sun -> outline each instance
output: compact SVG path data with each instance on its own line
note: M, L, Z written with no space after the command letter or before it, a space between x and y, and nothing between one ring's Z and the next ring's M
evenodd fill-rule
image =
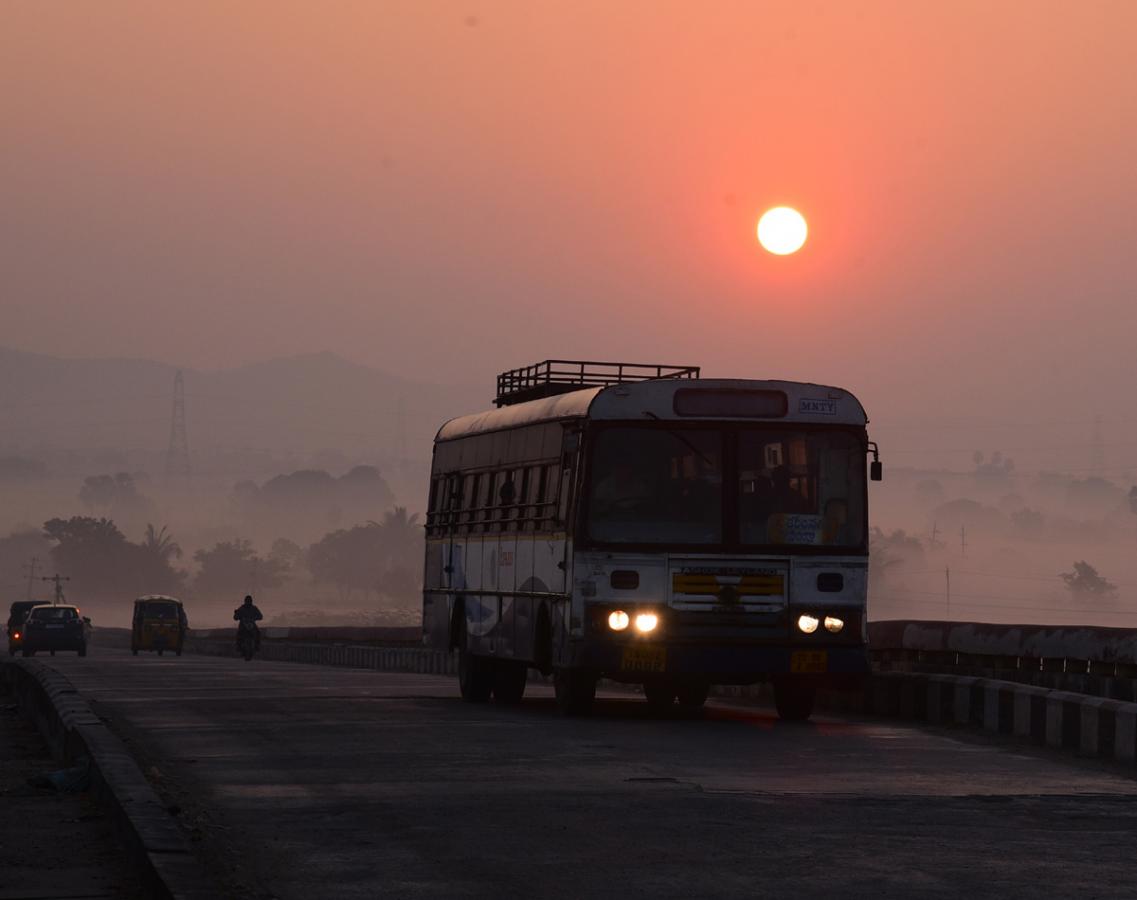
M798 211L789 207L781 206L767 210L761 217L757 226L757 237L763 248L774 255L788 255L796 252L804 245L808 232L806 220Z

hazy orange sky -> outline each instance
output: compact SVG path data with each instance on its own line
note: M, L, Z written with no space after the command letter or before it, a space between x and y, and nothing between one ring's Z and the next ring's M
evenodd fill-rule
M1 345L69 355L158 357L204 368L328 348L360 362L440 381L490 378L498 369L552 356L702 363L708 374L829 380L859 392L879 427L915 449L924 421L938 416L1077 425L1103 414L1122 462L1137 461L1137 312L1137 65L1137 3L757 3L564 2L76 3L7 0L0 25ZM753 228L761 210L784 202L804 211L812 232L802 253L779 259L758 249Z

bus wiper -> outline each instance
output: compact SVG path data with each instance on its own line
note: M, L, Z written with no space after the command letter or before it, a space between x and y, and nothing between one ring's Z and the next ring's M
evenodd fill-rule
M713 469L714 467L713 461L709 458L685 436L681 433L671 429L667 429L667 433L681 442L691 450L704 464ZM656 421L661 421L657 415L649 411L644 410L644 415Z

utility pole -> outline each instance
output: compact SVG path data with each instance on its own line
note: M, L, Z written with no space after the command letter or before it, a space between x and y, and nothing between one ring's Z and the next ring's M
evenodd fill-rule
M43 582L53 582L55 587L53 602L53 606L59 605L64 599L64 594L62 586L62 581L71 581L70 577L60 576L58 573L50 577L40 577Z
M950 567L945 567L946 602L946 616L949 621L951 616L950 603Z
M27 600L33 600L33 587L39 562L37 557L33 556L30 561L24 568L28 573Z
M941 542L938 539L938 522L934 522L930 540L930 545L933 549L939 546Z
M961 555L966 556L967 543L965 533L965 527L961 525L960 533L961 543Z

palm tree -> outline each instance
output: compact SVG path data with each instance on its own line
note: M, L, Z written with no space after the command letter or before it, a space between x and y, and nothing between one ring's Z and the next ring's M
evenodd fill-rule
M180 546L168 532L167 526L163 526L157 531L153 525L148 523L142 545L145 550L156 558L166 563L182 558L182 550Z

